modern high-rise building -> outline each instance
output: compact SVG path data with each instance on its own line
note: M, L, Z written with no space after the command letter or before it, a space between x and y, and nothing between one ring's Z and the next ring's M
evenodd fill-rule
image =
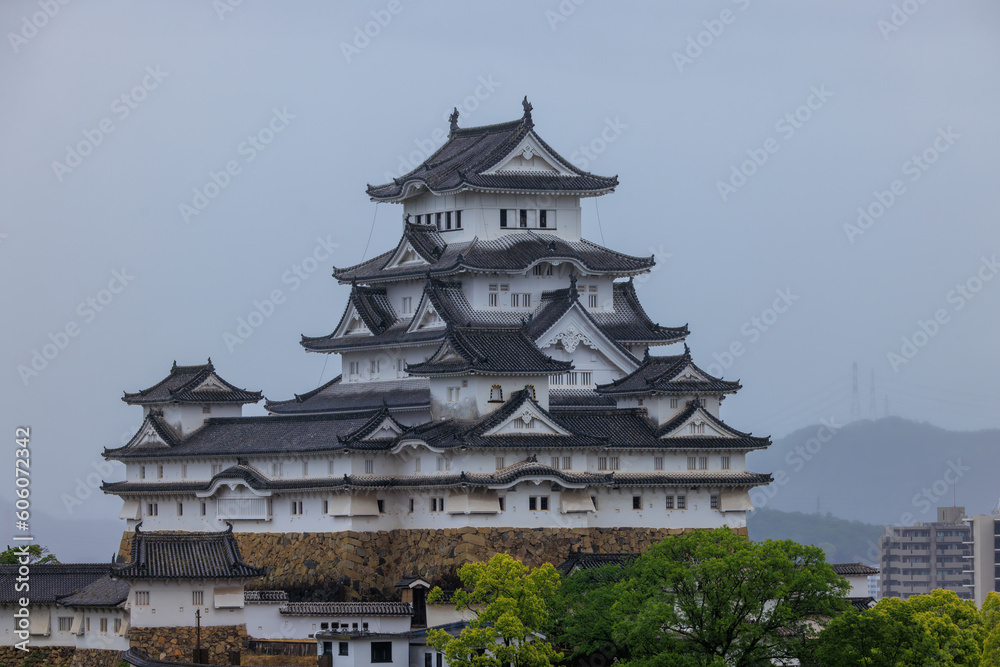
M881 598L894 597L906 599L913 595L926 594L935 589L952 590L964 599L972 599L972 578L968 571L968 559L971 555L972 528L965 523L964 507L939 507L937 511L937 521L902 527L888 526L880 542Z
M970 539L966 546L970 552L966 556L965 574L972 579L967 585L977 605L981 606L990 592L1000 591L1000 515L994 513L989 515L978 515L964 519L971 529Z

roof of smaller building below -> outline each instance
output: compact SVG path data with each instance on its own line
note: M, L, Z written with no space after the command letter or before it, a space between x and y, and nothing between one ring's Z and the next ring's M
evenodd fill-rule
M108 563L68 564L53 564L30 564L30 599L33 604L56 602L60 598L76 593L95 581L107 576L110 568ZM26 594L16 589L19 565L0 565L0 604L16 602Z
M656 393L677 394L727 394L737 392L742 387L738 381L728 381L710 375L694 364L689 350L685 344L684 354L669 356L646 356L639 367L630 374L611 383L597 386L595 391L602 394L615 395L648 395Z
M413 614L411 603L398 602L292 602L280 608L278 612L284 615L301 616L342 616L346 617L357 616L408 616Z
M229 530L221 532L167 532L143 533L137 525L132 542L130 563L112 565L112 577L127 580L170 579L251 579L265 575L267 570L244 563L230 525Z
M847 603L853 606L860 611L864 611L871 608L876 604L876 600L873 597L867 596L865 597L850 597L844 598Z
M125 393L121 400L131 405L142 405L166 403L221 403L240 404L255 403L262 399L262 393L239 388L227 382L216 373L210 358L205 365L179 366L175 361L168 376L149 388L133 393Z
M246 590L244 593L244 603L285 603L289 601L289 596L287 592L283 590Z
M869 576L879 574L879 569L855 562L854 563L830 564L835 573L841 576Z
M541 352L522 329L454 328L449 329L444 341L428 361L406 366L406 372L417 375L442 375L472 372L491 374L530 374L545 375L562 373L572 369L572 362L557 361Z
M76 592L59 600L61 605L76 607L114 607L122 603L127 599L130 589L130 585L123 581L112 579L109 575L105 575Z
M576 551L571 551L568 558L555 568L565 576L577 570L589 570L610 565L621 567L626 567L636 560L639 554L629 552L600 554L596 553L587 553Z

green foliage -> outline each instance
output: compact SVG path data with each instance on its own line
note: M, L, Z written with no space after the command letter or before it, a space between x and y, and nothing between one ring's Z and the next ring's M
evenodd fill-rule
M602 654L609 663L612 658L622 661L628 657L627 646L617 646L608 617L612 606L617 600L617 584L627 576L627 570L619 565L606 565L598 568L577 571L564 579L554 600L552 616L555 620L550 631L556 644L571 650L568 661L573 662L585 657Z
M601 645L601 630L589 626L609 623L617 660L628 667L664 667L768 664L770 660L799 658L816 622L839 611L848 585L826 564L822 550L788 541L752 542L724 528L712 531L694 531L665 539L641 555L631 567L621 571L620 580L611 585L602 581L589 593L572 598L567 605L582 621L564 623L559 639L578 650Z
M45 547L35 544L30 544L26 550L29 555L29 564L59 563L58 559ZM0 565L22 564L19 559L23 553L20 547L9 548L0 553Z
M428 644L437 650L444 652L449 665L457 667L549 667L562 658L541 633L549 621L550 607L560 583L559 574L550 563L530 571L519 561L504 553L498 553L486 563L468 563L458 571L463 587L455 592L452 599L458 611L469 609L476 616L457 638L442 630L429 630ZM429 603L439 602L442 597L441 588L434 588L427 599Z

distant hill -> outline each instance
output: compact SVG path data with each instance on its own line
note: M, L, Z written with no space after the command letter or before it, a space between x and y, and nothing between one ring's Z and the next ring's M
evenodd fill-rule
M767 451L748 454L748 470L773 473L776 482L766 489L755 489L751 496L757 509L777 509L789 512L811 512L874 524L893 524L936 520L936 507L953 505L953 480L958 505L965 506L968 514L985 514L990 512L1000 496L1000 430L965 432L948 431L931 425L890 417L875 421L865 420L848 424L818 425L798 430L776 441Z
M750 513L747 520L749 537L757 541L768 539L790 539L802 544L819 546L824 550L828 563L864 562L870 565L877 565L878 555L876 546L878 538L883 534L884 526L840 519L829 515L812 515L799 512L786 512L770 509L762 509Z

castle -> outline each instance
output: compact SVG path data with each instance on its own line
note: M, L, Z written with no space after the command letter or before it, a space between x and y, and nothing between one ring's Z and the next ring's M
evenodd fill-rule
M306 352L341 355L342 373L326 384L288 400L266 401L267 416L242 416L242 405L259 402L263 395L228 384L212 364L173 367L162 381L122 399L143 409L143 422L130 442L103 454L126 465L125 480L104 483L103 490L123 498L124 555L139 523L143 531L221 531L229 522L246 562L269 569L262 587L344 586L352 596L392 595L394 583L407 574L430 580L503 549L531 564L563 561L571 548L597 552L637 552L671 531L728 526L744 532L751 488L771 482L770 475L746 471L745 455L771 443L726 425L720 418L720 403L741 384L711 376L696 364L685 342L688 327L656 325L641 307L633 278L653 269L655 258L628 256L581 238L581 199L612 193L619 180L580 171L537 135L527 99L521 118L507 123L461 129L456 110L445 144L414 171L366 191L372 201L402 204L402 235L396 246L355 266L334 269L334 278L351 288L346 307L331 334L301 339Z

